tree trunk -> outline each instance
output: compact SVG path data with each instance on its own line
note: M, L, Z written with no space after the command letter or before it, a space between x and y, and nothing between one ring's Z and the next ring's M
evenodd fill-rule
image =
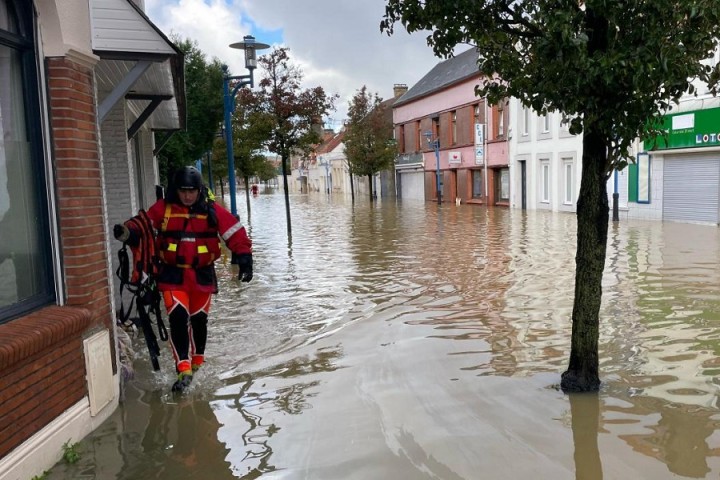
M287 176L288 175L287 168L287 163L288 159L286 155L281 156L282 167L283 183L285 200L286 212L286 217L288 237L292 236L291 235L291 220L290 213L289 192Z
M562 374L561 388L567 392L597 391L600 385L598 351L599 327L599 314L602 292L602 278L605 264L609 214L605 168L607 160L606 147L602 138L586 126L583 142L582 175L580 192L577 207L577 240L575 294L572 315L572 326L571 349L568 369Z
M371 201L372 201L374 197L373 194L373 184L372 179L373 179L371 174L368 174L369 190L369 197Z
M352 203L354 203L355 196L354 191L354 180L352 172L350 172L349 175L350 179L351 199Z
M220 180L220 186L221 194L221 198L224 198L224 178L221 177Z

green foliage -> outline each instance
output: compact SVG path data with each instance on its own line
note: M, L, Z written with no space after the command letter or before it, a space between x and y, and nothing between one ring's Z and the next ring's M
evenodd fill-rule
M490 80L478 88L478 95L488 95L492 102L512 95L539 113L558 110L571 118L571 133L590 132L601 138L608 151L606 168L608 172L623 159L629 158L628 151L636 137L651 138L657 134L659 123L647 121L660 115L685 92L694 92L690 82L694 78L706 81L715 92L720 76L720 66L711 67L701 61L711 56L720 36L720 3L716 0L655 0L646 2L611 0L591 0L583 2L539 2L532 0L509 2L503 0L436 2L417 0L388 0L381 28L392 34L394 22L401 21L408 31L431 30L428 41L437 55L448 56L457 44L476 45L480 53L478 64L480 70L490 76Z
M255 174L261 181L266 182L271 180L275 178L279 175L278 171L278 167L273 164L273 162L269 161L266 157L262 157L262 161L257 167Z
M207 151L211 149L223 118L223 76L222 65L218 59L208 60L206 56L199 48L197 42L189 39L184 40L173 38L175 43L185 56L185 84L187 115L187 129L174 134L158 155L162 181L166 183L168 174L180 167L193 164L198 159L202 158Z
M392 168L397 152L397 147L393 137L392 115L388 103L383 101L378 95L369 93L364 85L355 95L349 103L348 121L344 138L345 152L351 171L354 175L371 176L382 170Z
M264 143L268 151L278 154L286 161L293 154L307 154L312 147L320 142L319 127L322 117L327 115L333 109L337 95L327 95L322 87L301 90L303 75L300 69L292 63L287 48L276 48L270 53L259 58L259 63L264 71L264 77L260 80L257 95L258 107L267 115L270 122L270 135Z
M258 175L259 171L263 169L265 158L261 153L265 143L272 134L273 120L272 116L262 108L261 96L248 89L240 89L236 101L236 109L233 116L233 150L236 173L238 177L246 178Z
M40 475L33 476L31 480L46 480L48 473L49 472L45 471Z
M80 460L80 454L78 451L79 443L74 443L70 444L71 440L69 440L62 445L63 453L62 457L65 462L69 464L73 464Z

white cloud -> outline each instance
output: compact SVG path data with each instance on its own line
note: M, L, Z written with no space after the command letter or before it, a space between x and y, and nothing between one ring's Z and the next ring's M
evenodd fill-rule
M245 74L244 61L241 51L230 49L227 45L242 40L243 35L254 34L258 42L268 43L257 31L282 30L283 46L289 47L291 58L304 72L304 87L322 86L329 94L340 94L336 112L329 115L339 124L346 116L348 101L364 85L386 99L393 95L393 84L404 83L410 87L440 61L427 46L424 33L409 35L399 24L392 38L380 32L379 25L384 12L385 0L227 0L145 0L146 12L153 22L167 34L174 33L197 41L200 49L211 57L216 57L228 65L234 74Z

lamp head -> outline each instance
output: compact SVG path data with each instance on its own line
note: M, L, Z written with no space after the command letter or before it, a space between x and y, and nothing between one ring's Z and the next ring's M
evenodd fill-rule
M245 67L249 70L254 70L257 66L256 51L269 48L269 44L260 43L255 41L255 37L251 35L247 35L243 37L243 41L231 44L230 48L241 49L245 51Z

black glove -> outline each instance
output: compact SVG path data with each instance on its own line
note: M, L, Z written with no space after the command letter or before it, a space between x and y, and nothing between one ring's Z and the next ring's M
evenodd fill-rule
M125 225L119 224L115 224L113 228L113 234L115 238L120 241L125 242L129 239L130 235L130 231Z
M253 277L253 258L251 253L247 253L245 254L240 254L236 255L234 263L238 263L239 271L238 279L243 282L250 282Z

